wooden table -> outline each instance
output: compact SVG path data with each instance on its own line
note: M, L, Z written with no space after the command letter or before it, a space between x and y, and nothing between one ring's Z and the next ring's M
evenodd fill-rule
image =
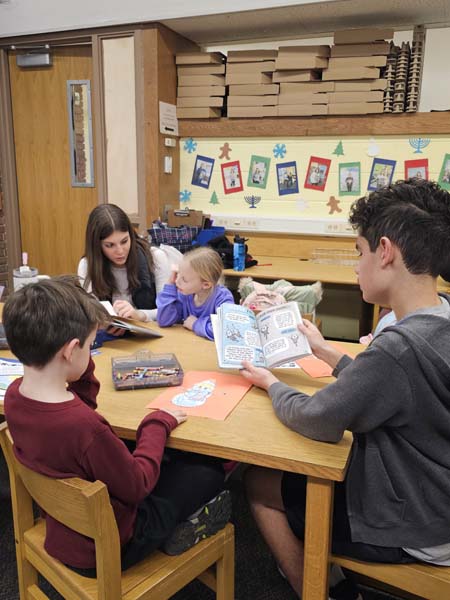
M310 440L288 429L274 415L270 400L265 392L253 387L224 422L194 416L171 433L167 446L180 449L303 474L308 476L307 496L303 600L323 600L328 598L328 569L334 482L344 480L353 438L348 431L340 443L330 444ZM150 340L136 337L108 343L101 349L101 354L94 357L96 364L96 375L102 383L98 401L98 410L110 423L119 436L132 439L142 418L148 413L147 404L160 393L162 388L115 392L111 378L111 357L130 354L143 349L149 349L153 352L174 352L185 370L218 370L214 344L178 326L162 330L164 337ZM313 393L332 379L311 379L299 369L277 369L276 373L283 381L308 393ZM347 344L354 351L360 347L355 344Z
M292 257L264 256L255 256L254 258L258 261L258 265L239 272L229 269L224 269L224 275L232 277L244 277L249 276L255 279L272 280L281 279L285 279L292 282L299 282L310 283L319 280L325 284L331 284L354 287L358 287L358 279L353 266L343 265L335 265L315 263L309 260Z
M324 284L330 284L350 288L359 288L358 280L354 266L323 264L313 262L309 260L292 257L262 256L254 256L258 261L258 265L239 272L229 269L224 269L224 275L231 278L251 277L256 280L268 280L273 281L281 279L296 283L311 283L319 280ZM362 303L360 325L360 336L374 330L378 321L380 306L368 304L361 298ZM450 283L438 277L438 291L450 293Z
M282 278L295 284L312 283L319 280L326 286L327 284L345 288L355 289L359 290L358 279L353 266L345 265L336 265L316 263L310 260L293 257L263 256L254 256L258 261L258 265L239 272L229 269L224 269L224 275L234 279L249 276L256 280L274 281ZM365 302L361 296L361 312L359 322L359 336L364 335L373 329L374 318L374 306Z

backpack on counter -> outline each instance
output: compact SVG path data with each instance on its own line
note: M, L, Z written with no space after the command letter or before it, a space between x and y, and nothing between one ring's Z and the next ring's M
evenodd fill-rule
M207 245L215 250L221 257L225 269L233 269L233 244L225 235L221 235L210 240ZM257 265L257 261L248 253L248 247L246 243L245 248L245 268L249 268L253 266Z

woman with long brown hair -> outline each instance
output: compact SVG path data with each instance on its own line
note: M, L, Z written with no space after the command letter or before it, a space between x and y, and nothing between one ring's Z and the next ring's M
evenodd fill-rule
M78 275L84 288L95 295L100 300L109 300L119 316L126 317L142 321L156 320L156 295L170 277L170 268L165 253L158 248L152 247L143 239L136 234L129 218L121 208L113 204L102 204L93 209L89 216L86 230L85 253L78 266Z

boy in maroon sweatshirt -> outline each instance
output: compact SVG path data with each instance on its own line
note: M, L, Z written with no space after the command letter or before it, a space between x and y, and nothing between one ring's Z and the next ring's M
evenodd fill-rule
M225 524L229 516L229 498L219 494L195 519L187 520L188 516L220 492L225 477L220 461L185 453L175 453L165 461L161 470L166 440L172 430L187 418L181 410L152 412L145 417L138 428L135 449L132 454L116 435L106 420L96 412L96 399L100 385L94 374L94 364L90 356L90 345L94 341L98 325L104 323L106 315L101 304L69 278L56 278L24 286L8 298L3 311L3 321L10 348L24 365L24 376L10 384L5 397L5 415L14 443L14 452L19 461L35 471L54 478L77 477L91 481L100 480L107 485L118 526L122 550L122 568L126 569L166 542L170 553L178 553L197 542L195 527L201 520L202 532L212 534ZM95 550L93 540L72 531L46 514L46 536L45 547L49 554L86 575L95 575Z

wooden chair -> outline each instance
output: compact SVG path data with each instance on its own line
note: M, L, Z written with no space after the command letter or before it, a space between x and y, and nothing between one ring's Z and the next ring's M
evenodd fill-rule
M450 567L442 567L429 564L418 563L404 564L391 564L369 563L345 557L333 555L330 561L342 567L393 587L427 600L443 600L450 597Z
M5 422L0 427L0 441L9 469L11 488L19 586L21 600L42 600L47 597L38 586L38 571L65 598L71 600L109 600L166 599L197 577L216 592L216 600L234 600L234 527L230 524L215 535L202 541L181 555L172 557L156 551L146 559L122 573L121 567L119 533L106 486L98 481L92 483L79 479L52 479L30 470L17 460L13 452L13 442ZM95 540L97 579L92 579L81 576L50 556L44 549L45 531L45 521L41 519L34 521L32 503L33 499L43 510L68 527Z

